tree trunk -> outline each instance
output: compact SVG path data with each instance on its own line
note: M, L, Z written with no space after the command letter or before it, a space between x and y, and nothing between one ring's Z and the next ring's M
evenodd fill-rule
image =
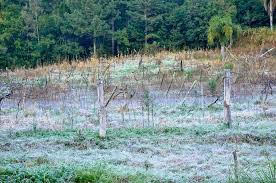
M115 21L113 17L112 20L112 54L114 57L115 53L115 41L114 37L115 27Z
M93 56L96 57L97 57L97 44L96 46L97 42L97 35L96 30L94 30L93 35Z
M38 20L38 16L36 11L35 15L36 27L37 40L39 44L40 41L39 29Z
M221 55L222 61L224 61L226 56L225 52L225 48L224 44L222 45L221 46Z
M120 46L117 41L117 55L121 54L120 53Z
M144 16L145 26L144 35L144 39L145 43L144 44L146 45L144 45L146 49L147 41L148 28L147 21L147 13L145 8L144 12Z
M95 58L97 56L97 52L96 41L96 37L94 37L93 40L93 54Z
M273 0L270 0L270 11L269 9L270 23L271 31L273 31Z
M238 167L239 169L238 162L238 157L236 149L233 153L234 163L234 173L236 181L237 182L239 182L239 178L238 174L239 172Z

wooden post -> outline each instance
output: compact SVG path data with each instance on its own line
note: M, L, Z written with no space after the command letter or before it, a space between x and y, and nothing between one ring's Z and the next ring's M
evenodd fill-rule
M168 95L174 80L174 74L173 77L171 81L168 89L166 93L166 97L168 97Z
M145 128L145 124L144 113L144 104L142 104L141 108L142 106L142 119L143 121L142 120L143 124L143 128Z
M99 135L101 138L105 138L106 134L106 123L107 119L106 114L106 109L104 97L104 85L102 80L100 79L98 83L97 89L98 95L98 100L100 109L99 112L100 127L99 128Z
M239 180L238 175L238 161L237 152L236 149L233 153L234 163L234 173L236 181L238 182L238 178Z
M103 74L103 60L101 59L99 59L100 64L99 62L98 75L98 80L99 78L97 85L98 102L99 104L99 119L100 123L99 130L99 134L100 138L105 138L106 134L107 118L106 106L105 101L104 87Z
M164 80L165 76L166 76L164 72L161 82L160 87L161 90L162 88L162 87Z
M152 116L152 120L153 128L155 126L154 123L154 105L152 101L152 106L151 110Z
M202 69L200 75L200 80L201 94L201 105L203 117L204 117L204 109L203 111L204 107L204 94L203 81L202 77L203 73Z
M231 112L230 108L231 98L231 70L229 69L225 69L224 86L224 119L227 123L228 127L231 128L232 126Z

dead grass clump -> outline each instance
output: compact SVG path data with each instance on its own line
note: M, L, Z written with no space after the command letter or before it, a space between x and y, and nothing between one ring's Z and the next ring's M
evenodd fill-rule
M236 135L229 135L231 136L225 135L221 137L217 137L216 139L224 143L227 142L240 144L243 143L259 145L270 144L274 146L276 145L276 140L272 137L265 136L261 136L250 134L240 134Z

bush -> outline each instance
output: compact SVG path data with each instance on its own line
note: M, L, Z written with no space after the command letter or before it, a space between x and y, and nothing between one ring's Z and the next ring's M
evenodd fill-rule
M215 78L211 78L210 80L209 78L208 84L208 88L212 95L213 97L216 93L217 87L217 79Z
M75 181L78 183L82 183L95 182L109 183L116 182L117 177L116 176L112 174L110 170L105 170L103 167L99 166L99 167L87 170L78 171L76 175Z
M233 70L234 66L234 64L232 63L225 63L224 65L224 69L228 69Z

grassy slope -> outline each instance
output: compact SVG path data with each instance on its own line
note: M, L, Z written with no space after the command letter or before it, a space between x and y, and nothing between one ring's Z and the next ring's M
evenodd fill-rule
M253 53L258 53L263 49L269 49L275 47L276 43L276 38L275 40L276 35L276 31L274 29L273 33L269 28L252 28L243 31L239 39L235 45L234 49L233 51L237 54L242 53L240 54ZM274 56L275 54L276 52L274 52Z
M10 130L13 126L5 128L0 134L0 183L12 179L19 182L136 182L226 182L230 176L229 182L233 182L233 163L232 152L238 150L240 166L240 182L275 182L276 133L275 124L275 116L265 116L256 111L253 99L248 107L244 107L248 104L233 104L234 129L230 130L226 128L221 117L222 109L221 103L211 108L201 108L195 105L179 105L175 103L156 106L156 115L166 121L166 125L146 128L108 129L107 139L99 139L96 130L77 130L83 128L71 128L67 126L53 130L47 130L39 128L46 126L45 122L50 121L56 124L69 120L68 115L79 123L86 123L86 120L76 106L66 113L60 109L53 108L41 112L46 114L47 120L41 120L38 127L32 125L34 120L40 120L38 113L41 113L40 108L32 107L18 112L17 109L5 109L1 111L3 119L1 123L6 124L18 114L24 123L17 123L13 125L24 126L28 130ZM206 82L215 73L219 75L224 66L219 60L218 52L211 52L198 51L193 52L169 53L161 53L145 59L144 67L147 74L158 78L159 68L164 75L175 72L177 79L187 77L188 84L195 80L199 80L199 72L202 66L207 66ZM85 87L88 81L94 88L96 72L88 70L92 68L97 68L95 60L86 63L64 64L27 71L21 70L9 73L13 81L17 83L28 83L36 88L39 92L43 92L47 77L51 78L50 88L46 91L56 91L61 92L69 86ZM238 42L240 46L233 49L235 54L246 53L258 53L262 46L269 48L275 44L274 33L269 34L264 30L251 30ZM133 80L133 76L141 77L141 71L138 67L138 58L128 58L120 59L128 61L113 68L111 76L118 85L123 84L119 81L128 81L130 85L137 85ZM180 59L184 61L184 70L182 74L177 71ZM118 115L112 107L109 110L109 117L114 119ZM179 80L175 83L177 89L183 80ZM154 79L145 83L157 82L159 87L159 81ZM91 77L85 78L88 73L93 73ZM271 173L261 172L264 168ZM89 109L90 113L96 114L96 112ZM234 63L236 69L240 63ZM267 169L268 161L272 165ZM161 59L162 65L157 64ZM61 78L58 73L62 73ZM163 93L167 91L157 91Z

